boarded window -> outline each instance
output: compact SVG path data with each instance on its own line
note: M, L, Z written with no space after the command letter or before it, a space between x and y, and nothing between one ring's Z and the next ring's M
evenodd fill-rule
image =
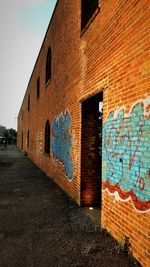
M45 153L49 155L50 153L50 124L48 119L45 126Z
M46 71L45 84L47 84L47 83L51 78L51 49L50 46L47 53L46 64Z
M89 21L92 17L99 6L99 0L81 0L81 30L83 30Z

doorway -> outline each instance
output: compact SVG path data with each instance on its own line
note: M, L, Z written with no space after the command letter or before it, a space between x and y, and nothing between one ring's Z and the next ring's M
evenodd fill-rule
M21 142L21 148L23 151L23 132L22 130Z
M102 176L101 172L102 158L102 128L103 106L103 91L93 96L82 102L82 128L81 151L81 207L87 207L89 211L93 214L93 210L95 206L96 214L97 214L97 210L101 209L101 192Z

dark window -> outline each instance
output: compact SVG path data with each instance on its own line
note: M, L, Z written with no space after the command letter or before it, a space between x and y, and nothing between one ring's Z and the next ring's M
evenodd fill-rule
M49 155L50 153L50 124L48 119L45 126L45 153Z
M28 95L28 111L30 111L30 95Z
M46 64L46 72L45 83L47 83L51 78L51 50L50 46L47 53Z
M23 110L22 112L22 122L23 120Z
M99 0L81 0L81 30L83 30L92 16L93 16L96 10L98 9L99 5Z
M29 147L30 135L29 131L28 129L27 138L27 147Z
M40 78L38 78L37 81L37 100L39 98L40 94Z

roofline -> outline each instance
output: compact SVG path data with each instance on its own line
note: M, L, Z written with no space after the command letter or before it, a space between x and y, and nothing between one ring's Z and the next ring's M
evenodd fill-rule
M29 85L33 75L33 73L35 69L35 67L39 58L40 54L44 44L48 31L52 22L52 20L54 16L59 0L57 0L57 1L54 8L53 12L48 25L44 38L40 49L36 60L34 66L29 80L27 86L22 102L21 106L18 113L18 118L20 113L20 112L22 108L23 103L28 89Z

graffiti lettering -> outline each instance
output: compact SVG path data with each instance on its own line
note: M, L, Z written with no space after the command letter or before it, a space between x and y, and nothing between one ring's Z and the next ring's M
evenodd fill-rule
M125 200L131 198L135 208L142 211L147 211L150 207L150 163L149 159L150 155L150 121L149 114L146 118L144 115L145 108L144 101L142 101L134 105L128 117L124 115L124 109L120 110L115 118L115 113L113 112L110 113L105 124L103 128L103 166L102 170L103 174L103 190L107 189L111 193L118 192L120 199Z
M54 158L57 159L65 165L65 171L67 176L69 180L72 180L73 176L73 171L74 171L72 159L70 153L70 151L72 147L72 137L69 131L69 130L71 123L71 116L68 110L64 114L64 116L61 112L60 116L54 118L53 124L54 136L52 142L52 149Z

